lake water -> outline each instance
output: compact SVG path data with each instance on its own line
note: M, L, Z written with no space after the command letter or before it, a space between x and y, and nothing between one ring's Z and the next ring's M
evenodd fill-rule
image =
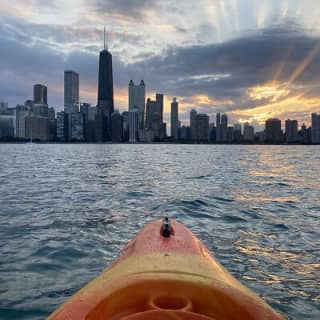
M19 145L0 144L0 319L43 319L82 286L95 277L118 255L121 249L147 222L167 215L187 225L205 243L218 259L236 278L259 294L276 309L292 319L320 319L320 146L246 146L182 145L52 145L31 144Z

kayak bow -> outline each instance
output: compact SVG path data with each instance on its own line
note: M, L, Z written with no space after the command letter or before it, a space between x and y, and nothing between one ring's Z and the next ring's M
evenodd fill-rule
M151 319L158 320L171 319L210 320L230 320L234 319L257 320L275 320L283 318L252 291L241 284L212 257L209 251L192 232L183 225L175 221L159 220L147 225L124 249L120 257L116 260L97 278L91 282L73 296L47 319L54 320L64 320L77 319L96 320L100 319L123 320Z

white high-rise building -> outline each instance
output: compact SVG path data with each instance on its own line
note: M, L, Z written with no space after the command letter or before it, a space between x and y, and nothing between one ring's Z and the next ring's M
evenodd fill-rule
M132 109L137 108L139 113L139 129L140 129L144 128L145 124L145 90L146 90L144 81L142 79L139 85L135 85L133 81L131 80L130 79L129 86L129 93L128 91L129 99L129 111L134 110Z
M312 143L320 143L320 114L313 113L312 116L312 124L311 133Z
M129 141L130 143L134 143L138 142L139 124L139 110L138 108L134 108L130 110L129 111Z

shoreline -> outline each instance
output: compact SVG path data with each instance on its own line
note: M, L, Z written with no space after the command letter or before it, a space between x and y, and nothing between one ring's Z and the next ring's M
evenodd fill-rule
M249 146L268 146L272 145L283 146L316 146L320 144L312 143L222 143L200 142L138 142L134 143L126 142L59 142L51 141L35 142L29 143L31 142L13 141L0 141L0 144L51 144L58 145L56 144L63 145L120 145L228 145L232 146L236 145Z

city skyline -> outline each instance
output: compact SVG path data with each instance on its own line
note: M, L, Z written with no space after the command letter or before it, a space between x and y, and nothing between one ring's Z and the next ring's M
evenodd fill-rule
M112 55L109 49L104 26L104 34L103 48L99 54L97 105L93 106L87 102L80 102L79 95L79 74L72 70L64 70L64 111L58 111L55 118L55 109L49 106L47 98L48 91L46 86L38 83L33 86L33 100L27 99L23 105L19 104L14 108L8 108L8 103L0 101L0 139L6 141L16 138L18 142L28 140L66 142L128 142L132 143L169 142L196 143L270 143L277 144L287 143L318 144L320 140L320 116L315 113L311 115L312 125L308 129L304 122L299 129L298 120L287 119L283 127L281 119L275 117L266 119L264 130L255 132L255 128L247 120L244 124L242 132L241 120L229 127L228 114L217 112L215 116L216 123L204 112L197 113L196 108L191 109L189 115L189 127L179 119L179 101L174 96L171 103L169 127L164 118L165 104L165 95L161 93L155 93L156 99L148 98L146 103L146 86L143 78L138 86L130 79L128 86L128 96L127 109L121 113L114 109L113 68ZM168 128L171 132L168 137Z
M0 69L5 76L0 81L0 98L13 106L32 96L31 88L26 85L25 76L33 83L41 83L50 88L47 101L59 111L63 109L63 70L74 70L80 74L80 100L95 104L97 97L97 82L98 58L96 53L103 48L102 26L107 22L109 33L109 47L114 59L115 109L127 110L128 95L127 90L128 80L132 79L136 82L143 78L147 85L146 97L152 96L154 92L165 92L164 110L167 123L170 116L170 104L173 97L178 97L181 123L187 123L190 109L195 108L212 116L217 113L227 112L232 123L247 121L261 127L267 118L274 117L282 119L293 118L310 125L309 113L316 112L320 104L318 75L320 71L318 10L316 1L236 1L202 1L198 4L189 0L178 7L172 2L120 1L71 1L67 4L60 2L38 6L34 2L28 1L4 2L0 10L1 28L0 44L2 49ZM189 21L191 11L195 18Z
M55 113L55 109L47 104L47 87L39 83L33 86L34 95L33 100L26 100L24 104L20 104L13 108L9 108L7 103L0 101L0 141L7 142L25 142L34 140L38 142L112 142L119 143L124 142L135 143L139 142L146 143L159 142L237 144L241 143L270 144L320 144L320 114L312 113L311 118L312 126L308 127L303 123L299 128L297 119L287 119L284 124L284 131L281 119L269 118L265 121L265 129L257 132L254 127L247 122L243 126L239 123L231 124L226 113L215 115L215 122L206 113L199 113L194 109L190 109L189 120L189 126L181 125L179 118L179 101L174 97L171 104L171 133L168 137L167 124L163 117L163 107L164 95L156 92L156 100L148 99L145 105L145 84L142 79L139 85L135 85L131 79L128 86L129 98L129 105L128 110L121 113L117 110L111 112L110 108L113 104L112 96L106 96L109 100L99 99L97 106L92 106L88 103L79 103L79 75L71 70L65 70L64 75L65 101L64 110ZM101 72L109 73L110 67L103 62L103 69L99 68L99 82L104 91L112 88L112 81L100 82Z

